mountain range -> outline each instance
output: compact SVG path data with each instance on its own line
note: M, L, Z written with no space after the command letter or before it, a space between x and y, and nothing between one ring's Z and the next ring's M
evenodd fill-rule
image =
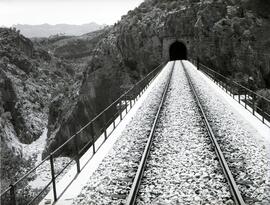
M92 22L91 23L79 25L63 24L50 25L50 24L31 25L23 24L17 24L12 26L21 31L20 32L20 33L29 38L38 37L48 37L50 36L59 34L64 35L69 35L76 36L80 35L94 31L99 30L105 27L105 25L100 25L96 23Z

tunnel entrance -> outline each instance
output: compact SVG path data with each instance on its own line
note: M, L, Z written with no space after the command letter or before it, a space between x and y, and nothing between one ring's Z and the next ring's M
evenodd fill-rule
M171 44L169 52L170 52L170 61L181 60L187 60L187 49L185 45L185 44L182 43L178 41L177 41L172 44Z

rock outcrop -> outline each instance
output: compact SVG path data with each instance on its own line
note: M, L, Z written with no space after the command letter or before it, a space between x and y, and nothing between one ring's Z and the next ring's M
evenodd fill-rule
M10 181L10 176L13 175L13 180L22 176L22 169L27 169L31 168L30 164L33 165L23 154L28 151L23 149L26 145L31 143L39 138L45 128L47 127L49 115L49 108L52 100L56 97L65 93L65 99L78 92L80 86L75 87L81 83L83 66L74 63L69 64L66 60L58 58L50 54L45 50L40 47L36 47L32 41L26 38L14 29L0 28L0 132L1 142L0 146L1 154L1 182ZM13 161L19 161L15 169ZM4 189L7 186L2 184Z
M214 0L205 1L195 0L185 1L147 0L136 9L123 16L121 20L108 30L103 38L97 43L91 59L84 74L83 83L74 107L65 118L62 124L52 130L44 156L50 151L56 148L78 130L86 123L107 106L126 89L131 86L160 63L168 60L169 47L175 40L182 41L188 49L188 58L199 58L201 62L246 85L249 77L253 78L257 88L263 88L269 85L270 68L269 63L269 45L270 41L269 30L270 21L269 10L269 2L265 0L258 1L255 6L251 0L228 0L224 1ZM82 138L89 138L88 132Z

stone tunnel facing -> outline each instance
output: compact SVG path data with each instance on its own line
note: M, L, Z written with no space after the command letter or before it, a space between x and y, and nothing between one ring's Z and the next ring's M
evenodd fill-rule
M171 45L169 50L170 56L170 61L181 60L187 60L187 49L185 45L186 44L184 44L180 42L177 41L172 44Z

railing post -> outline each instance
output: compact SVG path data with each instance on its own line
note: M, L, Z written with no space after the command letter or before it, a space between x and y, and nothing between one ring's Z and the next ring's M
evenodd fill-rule
M137 101L136 99L137 102L140 97L139 94L140 94L139 85L137 83L136 88L136 97Z
M200 65L200 61L198 56L197 58L197 70L200 70L200 66L199 68Z
M262 122L265 123L265 113L264 106L262 106ZM262 100L262 105L264 105L263 101L265 100L263 98Z
M234 89L235 91L234 87L234 83L233 82L232 92L232 96L234 100L234 93L235 95Z
M255 115L255 94L253 92L252 103L252 114Z
M92 140L93 154L97 153L96 152L95 147L95 136L94 131L93 122L91 123L90 132Z
M132 108L132 98L129 99L130 103L130 108ZM130 96L131 96L131 95L130 94Z
M120 98L119 103L120 104L119 109L120 120L121 122L123 118L122 113L122 98L121 100Z
M128 107L127 96L125 93L124 97L125 101L126 113L127 115L128 111Z
M247 107L247 92L245 90L245 110Z
M240 89L238 87L238 100L239 104L241 104L240 101Z
M53 156L54 155L50 154L50 158L51 172L52 181L53 189L54 202L57 201L57 197L56 186L55 176L54 167Z
M104 111L103 116L103 123L104 135L106 141L107 139L107 134L106 121L106 116Z
M10 186L10 197L11 205L16 205L16 200L15 187L12 183Z
M115 122L115 118L113 121L113 131L116 127Z
M135 85L134 88L134 105L137 100L137 85Z
M106 141L107 139L107 129L108 128L104 127L104 135Z
M141 97L142 93L142 92L139 88L139 97ZM141 86L140 85L140 87L141 87Z
M77 172L79 175L80 171L80 163L79 148L78 141L77 136L78 138L78 133L76 133L74 138L75 144L75 148L76 154L75 159L77 168Z

